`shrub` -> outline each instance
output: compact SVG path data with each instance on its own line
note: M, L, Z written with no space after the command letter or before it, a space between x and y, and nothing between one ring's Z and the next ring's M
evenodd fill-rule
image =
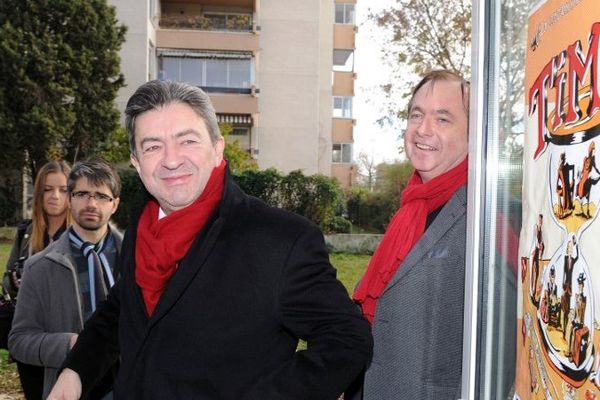
M113 215L112 220L119 228L124 230L126 228L130 221L132 211L141 208L146 197L146 191L135 169L131 168L118 170L122 186L120 198L120 204L117 212Z

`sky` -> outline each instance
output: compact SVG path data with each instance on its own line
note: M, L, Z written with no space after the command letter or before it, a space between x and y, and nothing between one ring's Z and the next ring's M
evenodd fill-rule
M375 27L373 23L366 20L369 9L373 11L379 10L394 2L390 0L363 0L356 3L356 23L358 27L358 32L356 36L355 69L357 76L355 83L355 96L353 102L353 113L356 123L354 130L354 149L353 153L355 162L361 152L365 153L377 163L384 162L392 162L403 158L400 154L398 148L401 144L399 136L400 127L382 127L376 121L384 115L385 96L378 86L391 82L391 69L382 59L381 47L383 43L382 34L379 28Z

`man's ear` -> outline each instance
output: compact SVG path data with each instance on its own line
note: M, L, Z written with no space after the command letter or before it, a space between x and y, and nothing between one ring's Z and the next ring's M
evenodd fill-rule
M140 174L140 170L139 161L138 161L136 156L132 153L130 155L130 161L131 163L134 167L138 173L139 174Z
M113 199L113 209L111 215L113 215L118 209L118 207L120 203L120 198L118 197Z
M224 150L225 144L224 137L220 135L218 140L217 141L214 145L215 152L217 157L216 158L216 165L214 166L219 166L221 163L223 159L224 155Z

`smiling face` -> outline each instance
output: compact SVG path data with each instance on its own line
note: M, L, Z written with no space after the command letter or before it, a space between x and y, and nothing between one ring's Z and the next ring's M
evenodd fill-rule
M409 113L407 128L404 137L405 151L412 165L419 173L423 181L426 182L454 168L464 160L468 151L468 120L463 101L463 97L460 82L451 80L428 81L414 95Z
M68 208L67 178L62 172L52 172L45 177L43 187L43 211L47 216L56 217L62 216L66 214Z
M202 193L214 168L218 166L223 159L224 142L221 136L214 144L203 120L189 105L177 102L141 114L137 117L135 125L135 137L136 155L131 155L131 160L147 190L154 196L166 214L181 209L193 203Z

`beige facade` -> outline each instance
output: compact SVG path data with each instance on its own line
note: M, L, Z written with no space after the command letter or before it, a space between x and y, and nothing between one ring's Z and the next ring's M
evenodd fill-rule
M117 101L121 111L137 86L150 79L171 79L185 81L201 87L210 94L221 121L231 123L235 131L228 140L235 140L255 158L260 168L274 167L285 173L299 169L308 174L319 173L336 177L345 187L353 183L352 144L353 119L351 106L354 89L353 55L355 34L354 1L321 0L150 0L133 2L129 0L108 0L116 6L118 19L128 27L127 38L121 52L122 68L127 86L120 91Z

